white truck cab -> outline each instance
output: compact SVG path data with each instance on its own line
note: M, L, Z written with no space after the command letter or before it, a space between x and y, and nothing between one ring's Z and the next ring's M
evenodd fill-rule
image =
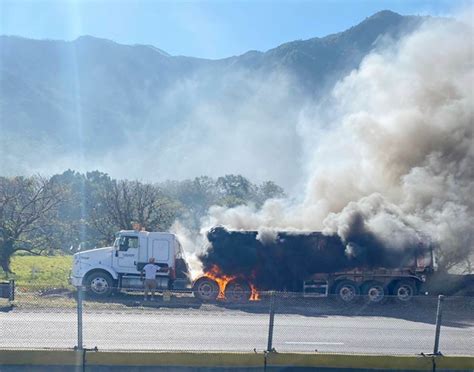
M157 288L162 290L169 289L185 289L189 284L189 273L187 265L184 260L182 248L178 240L174 234L163 232L151 232L131 230L122 230L116 234L116 238L113 246L89 250L74 254L73 268L70 281L75 287L85 286L89 293L96 296L108 296L115 290L134 290L143 288L143 284L140 278L140 273L143 267L151 257L155 258L155 264L165 269L157 273Z

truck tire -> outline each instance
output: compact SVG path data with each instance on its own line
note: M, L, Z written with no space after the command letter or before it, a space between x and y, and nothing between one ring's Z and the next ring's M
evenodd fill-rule
M387 288L381 283L376 281L370 281L364 283L362 287L362 292L368 304L379 304L383 303L386 299L388 292Z
M357 300L360 293L358 285L354 282L350 280L342 280L336 285L335 289L335 293L337 298L339 302L346 304L352 303Z
M205 277L200 277L195 283L193 287L193 292L194 296L200 300L205 301L212 301L216 300L219 294L219 287L216 281L212 279Z
M102 271L96 271L88 274L85 280L85 284L87 293L88 294L93 297L100 298L104 298L109 296L112 294L114 281L110 274Z
M251 288L247 282L240 280L233 280L228 282L225 289L225 297L228 302L237 303L244 303L249 301L251 296Z
M393 294L396 298L396 300L402 303L406 303L411 301L413 297L417 294L417 288L414 282L409 280L402 280L398 282L397 282L393 290Z

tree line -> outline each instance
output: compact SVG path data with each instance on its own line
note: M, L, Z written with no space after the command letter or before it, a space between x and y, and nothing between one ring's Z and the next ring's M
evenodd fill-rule
M201 219L212 205L218 205L230 207L251 203L261 207L265 200L284 196L284 190L272 181L267 181L257 185L240 175L230 175L214 178L204 176L182 181L169 181L158 183L113 179L108 174L98 171L84 173L69 170L51 177L34 176L28 177L0 177L0 266L6 274L10 273L10 261L13 254L18 251L25 251L34 254L52 254L56 251L71 253L81 249L89 249L111 242L116 231L129 230L139 227L151 231L167 231L175 220L179 219L190 229L199 229Z

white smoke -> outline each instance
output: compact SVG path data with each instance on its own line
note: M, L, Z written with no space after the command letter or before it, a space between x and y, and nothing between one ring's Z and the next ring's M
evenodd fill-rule
M257 182L272 180L287 187L285 171L290 173L292 178L298 178L299 169L290 169L301 154L297 145L298 137L296 130L292 124L300 108L301 97L296 98L296 94L292 90L293 83L291 77L281 72L262 77L257 73L244 72L236 68L221 75L213 71L203 72L195 78L188 78L176 82L164 96L156 109L159 113L150 112L150 117L156 118L144 130L137 133L132 130L128 138L134 138L123 150L124 158L117 159L120 155L114 150L104 156L103 162L112 175L123 172L124 165L128 172L135 172L132 177L147 174L147 178L152 180L185 179L203 175L218 177L227 174L243 174ZM276 156L281 156L281 168L272 161ZM157 133L156 121L162 119L160 132ZM143 142L151 151L143 151ZM160 113L166 113L166 117L161 119Z
M278 231L274 229L264 228L257 232L256 239L258 240L264 245L269 245L276 242L276 241L278 237Z
M219 207L211 208L208 224L220 223L232 228L243 229L269 227L281 229L323 230L329 233L338 233L343 239L356 215L363 217L364 227L393 248L400 247L426 234L441 247L441 257L446 268L465 259L473 252L474 232L474 143L473 139L474 43L473 22L463 22L462 17L457 20L428 20L415 32L396 43L373 52L364 59L360 66L337 84L323 107L312 108L302 113L298 127L301 134L302 147L306 150L308 180L304 200L297 202L269 200L258 212L251 207L239 207L227 210Z
M202 234L194 233L181 224L178 220L170 227L170 232L175 234L181 244L184 251L186 255L185 260L189 266L190 274L192 279L198 277L202 272L202 264L198 257L199 253L201 253L204 249L204 242Z

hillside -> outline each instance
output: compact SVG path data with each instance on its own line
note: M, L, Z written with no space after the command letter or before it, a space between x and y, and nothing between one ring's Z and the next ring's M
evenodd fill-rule
M262 165L276 155L271 148L260 148L264 138L276 148L287 148L283 154L289 165L294 163L301 151L296 145L295 121L304 102L317 98L346 73L357 66L365 55L388 39L397 39L421 23L421 17L403 16L383 10L346 31L324 37L290 42L265 52L251 51L241 55L219 60L210 60L171 55L153 46L121 44L85 35L73 41L34 40L11 36L0 36L0 154L5 161L0 167L0 174L16 174L21 172L60 171L66 168L98 168L116 175L125 166L136 169L123 176L156 179L177 178L202 174L216 175L225 172L245 172L262 157ZM270 178L279 180L275 171L268 168L248 175L258 179ZM234 149L242 154L243 162L228 170L234 151L225 157L222 153ZM161 169L153 174L144 173L145 164ZM231 131L240 133L231 142L225 134ZM267 122L276 130L269 135ZM176 171L177 161L182 167Z

